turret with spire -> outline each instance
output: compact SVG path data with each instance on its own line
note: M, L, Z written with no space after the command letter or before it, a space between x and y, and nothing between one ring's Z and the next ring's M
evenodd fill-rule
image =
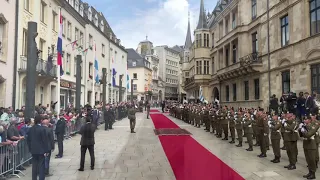
M200 9L199 19L198 24L196 29L206 29L208 28L207 24L207 20L205 11L204 6L204 2L205 1L201 0Z
M191 48L192 44L191 34L190 25L190 11L188 14L188 26L186 38L184 49L187 50L189 50Z

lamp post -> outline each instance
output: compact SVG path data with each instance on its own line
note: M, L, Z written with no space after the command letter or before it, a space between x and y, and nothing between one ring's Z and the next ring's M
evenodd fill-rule
M131 85L130 83L131 87L131 103L133 106L133 81L138 79L131 79Z

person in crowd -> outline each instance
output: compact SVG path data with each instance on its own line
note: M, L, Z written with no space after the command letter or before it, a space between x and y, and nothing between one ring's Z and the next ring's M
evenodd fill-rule
M86 124L80 128L79 134L81 134L81 139L80 143L81 147L81 151L80 168L77 170L82 171L84 171L85 156L87 149L89 150L91 161L91 170L95 169L94 168L95 162L94 149L95 139L94 135L96 127L91 123L91 119L90 117L86 117Z
M0 167L1 169L5 168L3 167L5 163L5 160L7 156L6 152L6 148L4 148L4 146L9 145L13 145L14 142L9 140L8 138L7 140L7 130L9 123L8 125L8 121L5 121L1 123L0 128L0 146L1 144L0 151ZM6 179L5 178L4 176L0 176L0 180Z
M45 178L45 157L48 156L49 147L48 146L48 138L47 133L45 127L41 126L41 122L42 118L40 116L36 116L34 120L35 125L29 129L27 140L29 151L32 155L32 180L37 180L38 178L37 177L39 176L39 180L44 180Z
M302 122L304 118L306 115L305 102L306 100L304 96L303 97L303 92L301 92L300 91L299 96L297 99L296 104L297 108L296 113L297 118L299 118L299 122Z
M48 177L53 175L49 173L50 161L51 156L51 152L54 151L55 147L53 134L53 130L50 126L50 122L48 116L44 116L42 122L42 126L44 126L46 131L46 135L48 140L47 142L48 146L47 156L45 158L45 176Z
M165 104L166 106L165 101L162 101L162 105L161 103L162 109L163 114L165 110Z
M136 122L136 117L135 113L136 115L136 110L134 106L135 105L131 105L128 111L128 118L130 122L130 127L131 133L137 133L134 131Z
M57 139L58 149L58 153L55 158L62 158L63 156L63 142L65 133L65 129L66 123L64 118L64 114L62 113L60 113L59 118L56 123L55 130L56 137Z
M315 106L316 106L314 101L314 97L312 96L307 92L304 93L306 99L305 104L306 112L307 116L308 116L314 112Z
M270 106L269 104L270 108L270 112L271 111L273 110L277 116L278 114L279 107L278 100L278 99L275 94L273 94L270 100Z
M93 119L92 124L95 125L96 129L98 129L98 125L100 116L100 113L98 109L101 107L98 105L96 106L95 107L93 111L93 118L92 116Z

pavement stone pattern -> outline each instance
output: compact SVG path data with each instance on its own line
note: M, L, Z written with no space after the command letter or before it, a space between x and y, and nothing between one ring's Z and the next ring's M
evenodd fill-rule
M69 140L64 140L64 156L61 160L52 158L50 166L50 173L54 175L45 179L48 180L175 180L173 172L159 140L154 133L154 127L151 119L146 119L146 114L137 113L136 134L130 134L129 120L125 119L115 122L113 130L108 131L104 131L104 124L100 126L95 135L96 144L95 145L95 152L96 162L94 170L90 170L90 157L88 151L86 155L85 172L78 172L80 157L80 134ZM268 151L268 157L264 159L258 158L259 150L257 146L253 152L248 152L244 149L248 147L246 143L241 149L236 147L227 142L217 138L212 134L206 132L201 128L197 128L176 119L166 114L166 116L181 127L192 133L194 138L207 149L239 173L244 178L250 180L301 180L303 175L308 172L302 148L302 142L298 142L299 153L298 158L297 169L292 171L288 170L282 167L288 164L288 159L285 151L282 151L281 163L275 165L269 161L273 158L272 150ZM26 176L20 178L26 180L31 180L31 166L24 171ZM320 173L317 171L317 177L320 178ZM52 152L53 158L57 152Z

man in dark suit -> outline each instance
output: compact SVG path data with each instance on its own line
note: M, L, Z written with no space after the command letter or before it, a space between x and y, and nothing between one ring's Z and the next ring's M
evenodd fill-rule
M162 111L164 114L165 106L165 101L162 101Z
M48 140L47 142L49 149L48 154L45 158L45 175L46 177L51 176L53 175L51 174L49 174L49 168L50 164L51 152L54 150L55 146L53 134L53 129L50 127L49 126L50 122L48 116L44 116L42 122L42 126L45 127L47 135Z
M314 110L316 106L314 101L314 97L312 96L307 92L303 93L305 94L306 99L305 103L306 113L308 117L309 115L314 113Z
M103 116L104 116L105 126L105 130L112 129L113 120L114 116L114 114L112 110L108 104L104 109Z
M57 140L58 148L58 153L55 158L62 158L63 156L63 143L65 132L66 123L64 117L63 113L60 113L58 121L56 123L56 127L55 132Z
M79 134L81 134L81 139L80 143L81 147L81 151L80 168L77 170L81 171L85 171L84 170L85 155L88 148L89 151L91 160L91 170L95 169L94 168L95 161L94 150L95 139L94 136L95 128L93 124L91 123L91 119L90 117L86 117L86 124L80 128Z
M37 180L38 175L39 176L39 180L44 180L45 178L45 158L48 154L47 152L49 151L47 133L45 127L41 126L41 118L40 116L36 116L34 122L34 126L30 128L29 133L28 131L27 141L30 153L32 154L32 180Z

